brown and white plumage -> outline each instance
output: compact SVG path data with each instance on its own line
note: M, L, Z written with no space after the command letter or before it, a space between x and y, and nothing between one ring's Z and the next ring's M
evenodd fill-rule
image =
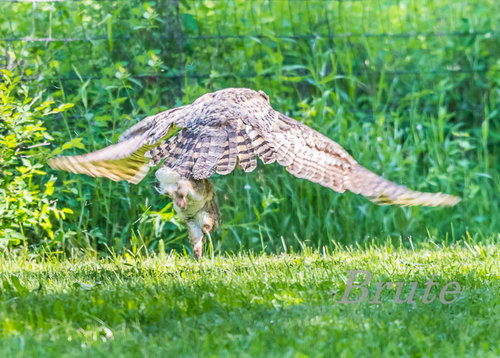
M381 204L440 206L452 206L459 202L459 198L446 194L416 192L382 178L358 164L340 145L305 125L296 121L273 109L266 94L248 89L230 88L203 95L191 104L173 109L148 117L125 132L116 144L86 155L54 158L48 164L54 168L95 176L106 177L112 180L126 180L135 184L141 181L147 173L150 165L156 165L164 160L163 166L171 168L183 178L198 180L209 178L215 173L223 175L230 173L237 166L247 173L257 168L257 157L265 164L276 162L285 167L289 173L322 185L340 193L349 190ZM174 136L174 128L179 130Z
M187 225L195 257L201 257L203 237L220 224L220 214L216 204L213 187L208 178L215 173L223 175L229 174L237 167L248 173L257 167L257 157L265 164L276 162L285 167L289 173L322 185L340 193L350 190L382 205L397 205L453 206L461 200L457 197L440 193L423 193L411 190L380 177L357 163L340 145L305 125L296 121L273 109L266 94L261 91L229 88L202 96L191 104L166 111L146 118L123 133L118 143L89 154L54 158L48 161L52 168L99 177L105 177L115 181L124 180L134 184L139 183L148 173L150 166L162 163L155 175L160 183L158 192L172 196L175 210Z

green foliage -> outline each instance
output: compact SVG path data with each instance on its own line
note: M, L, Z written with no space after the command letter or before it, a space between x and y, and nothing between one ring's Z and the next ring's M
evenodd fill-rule
M81 138L86 152L99 149L115 141L121 132L149 114L191 102L203 93L227 87L247 87L264 90L270 96L273 107L305 123L340 143L363 165L383 176L418 190L447 192L464 198L456 208L410 208L380 207L350 193L340 194L292 177L277 165L259 167L254 173L214 178L225 223L213 237L214 250L219 253L244 249L273 252L289 248L332 246L332 241L348 243L390 239L395 241L412 236L413 240L457 241L472 236L482 238L500 233L500 120L499 14L495 0L451 1L430 0L422 4L407 0L327 1L197 1L148 2L132 1L91 1L40 3L0 3L0 36L11 39L27 37L61 39L65 41L0 41L0 53L8 67L23 75L27 85L37 91L42 90L57 101L74 103L76 107L44 123L59 145ZM186 232L178 229L168 200L155 194L152 175L137 186L57 172L53 174L67 183L54 192L54 197L77 213L66 219L63 231L75 233L67 248L155 250L161 238L168 249L184 250Z
M0 255L0 356L277 356L473 356L500 356L499 296L500 268L500 59L500 14L497 0L366 0L360 1L240 0L96 1L95 0L42 2L0 1L0 66L13 72L3 71L0 86L0 248L25 241L31 249L4 250ZM418 190L447 192L464 198L455 208L411 208L381 207L351 193L340 194L289 175L279 165L261 166L254 172L214 177L224 225L209 239L203 259L195 262L188 254L187 233L177 222L170 201L156 193L152 174L137 186L62 172L53 172L43 165L50 154L81 154L112 144L123 131L146 116L195 100L200 94L228 87L247 87L266 91L274 107L341 143L361 164L385 177ZM334 302L346 284L346 272L351 269L372 271L375 281L420 283L416 295L422 297L423 285L434 274L437 282L459 281L463 291L452 305L394 304L392 291L382 292L382 304L339 305ZM74 103L73 108L53 103Z
M35 244L45 238L54 239L53 220L65 220L67 213L73 213L69 208L57 208L57 201L53 199L55 177L51 177L48 181L41 179L47 175L43 170L45 160L48 150L43 148L53 139L48 133L43 121L48 115L60 113L72 105L62 105L58 107L53 107L53 102L40 100L41 94L33 98L29 96L28 88L20 84L19 77L13 77L8 70L1 70L0 93L0 247L4 247L9 244L18 244L26 239Z
M500 295L500 246L491 238L481 242L468 240L461 244L445 247L432 244L415 244L413 251L389 244L370 244L362 248L344 247L320 252L307 249L298 254L256 255L242 253L193 261L189 256L138 254L126 253L97 260L92 253L81 257L50 256L45 258L30 258L28 253L3 255L0 260L0 356L59 357L206 357L306 357L358 357L427 357L498 357L500 353ZM406 282L401 298L408 298L409 282L418 282L414 304L394 304L395 288L383 290L379 304L338 304L345 289L349 270L369 270L374 275L368 289L370 299L374 297L378 282ZM422 303L426 283L432 277L439 284L430 291L432 297L447 283L455 280L461 287L458 300L448 305L441 304L437 298L430 304ZM354 291L350 299L360 296Z

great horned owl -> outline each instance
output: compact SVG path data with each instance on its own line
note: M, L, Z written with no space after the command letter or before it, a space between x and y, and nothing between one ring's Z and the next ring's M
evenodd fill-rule
M347 189L382 205L396 205L452 206L461 201L458 197L440 193L424 193L411 190L380 177L360 165L340 145L305 125L273 109L265 92L248 89L228 88L201 96L191 104L168 110L146 118L123 133L117 143L95 152L83 155L53 158L48 162L52 168L99 177L105 177L115 181L124 180L137 185L146 175L151 167L165 160L156 174L160 184L160 192L171 196L174 201L174 207L180 217L187 224L196 257L201 257L203 237L216 227L220 221L220 214L215 203L213 185L207 180L215 173L223 175L230 173L237 167L246 172L252 171L257 167L257 157L265 164L277 162L297 177L306 179L342 193Z

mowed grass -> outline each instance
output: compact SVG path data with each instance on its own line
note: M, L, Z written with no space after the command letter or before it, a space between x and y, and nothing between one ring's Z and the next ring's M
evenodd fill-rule
M325 356L500 356L500 247L497 238L490 238L489 243L458 243L448 247L422 243L412 248L396 247L389 243L362 247L339 247L331 252L306 250L299 254L259 255L241 253L236 255L208 255L200 261L179 254L145 256L129 254L98 259L89 254L77 258L39 257L4 255L0 263L0 357L109 356L273 356L278 357ZM380 303L336 304L344 292L349 270L367 270L373 273L369 297L373 297L377 282L405 282L404 298L408 292L410 282L418 282L414 304L395 304L393 290L383 291ZM430 292L437 296L446 282L456 281L462 286L458 300L448 305L435 301L430 304L421 303L426 283L433 276L439 285ZM350 297L358 298L358 291Z

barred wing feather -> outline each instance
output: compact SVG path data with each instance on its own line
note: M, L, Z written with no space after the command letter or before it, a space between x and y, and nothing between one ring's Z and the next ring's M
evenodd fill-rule
M133 184L139 183L148 173L150 166L150 159L147 154L152 149L158 146L160 142L173 135L178 129L173 124L165 128L165 133L157 143L150 144L151 138L150 131L146 131L139 135L125 139L115 144L94 152L82 155L70 156L65 156L53 158L48 161L49 166L54 169L58 169L76 173L84 174L95 177L105 177L114 181L125 180Z

